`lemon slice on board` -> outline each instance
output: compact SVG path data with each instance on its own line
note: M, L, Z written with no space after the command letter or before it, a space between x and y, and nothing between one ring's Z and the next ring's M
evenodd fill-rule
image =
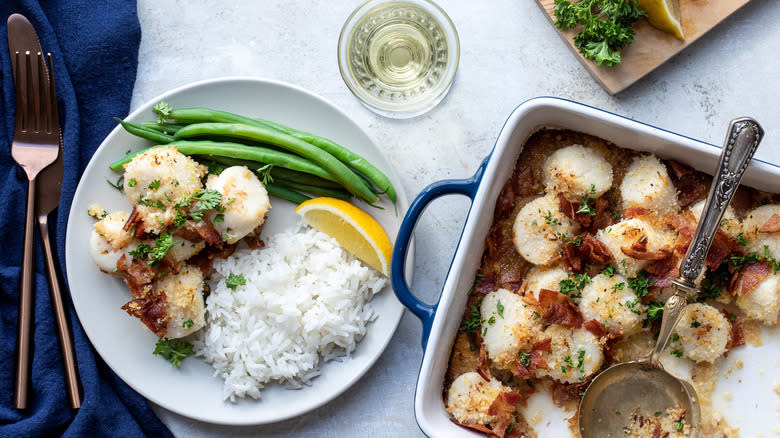
M306 201L300 204L295 210L309 226L330 236L337 240L342 247L362 261L388 277L392 250L392 244L386 232L378 222L366 212L348 202L328 197L318 197Z
M680 19L680 12L678 0L639 0L639 6L647 12L647 18L651 25L660 30L673 34L680 40L684 40L684 34Z

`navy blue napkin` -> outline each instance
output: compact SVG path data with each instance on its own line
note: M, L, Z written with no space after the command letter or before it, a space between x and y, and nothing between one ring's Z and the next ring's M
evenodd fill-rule
M36 28L44 50L53 53L65 152L63 188L60 207L56 212L56 226L53 230L60 271L64 272L64 244L68 213L79 178L90 158L102 140L115 125L112 116L125 116L128 111L137 68L140 31L135 2L126 0L77 1L71 0L34 1L30 0L2 0L0 6L0 161L0 303L0 437L97 436L127 437L172 436L151 410L148 403L118 378L95 353L76 317L69 296L64 297L68 306L84 396L82 409L74 413L69 407L60 353L40 243L36 244L35 301L34 311L31 380L27 411L21 412L13 408L18 293L20 281L26 196L26 177L10 155L15 113L14 90L8 46L6 20L14 12L24 14Z

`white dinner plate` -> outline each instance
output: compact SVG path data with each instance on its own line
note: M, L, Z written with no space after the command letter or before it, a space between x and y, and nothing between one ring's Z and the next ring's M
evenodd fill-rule
M94 221L87 213L89 204L97 203L110 212L131 209L124 195L108 184L105 180L117 181L119 174L108 169L109 163L122 157L129 150L137 150L152 144L117 127L107 136L90 161L78 185L70 211L66 239L67 276L74 305L81 323L98 353L120 378L149 400L178 414L211 423L238 425L270 423L305 413L330 401L356 382L374 363L385 349L397 327L404 309L392 293L390 284L370 302L379 317L367 326L367 334L350 357L340 362L329 362L322 365L322 374L301 390L290 390L274 383L265 387L260 400L246 399L234 404L223 400L221 379L213 376L213 368L200 357L188 357L179 368L173 368L168 361L152 354L158 338L137 319L119 308L131 299L130 292L121 280L100 272L88 254L88 240ZM364 131L344 113L332 104L306 90L280 82L250 78L224 78L194 83L168 92L145 104L127 117L129 121L142 122L156 119L151 107L161 99L176 107L203 106L271 120L329 138L363 156L388 175L398 193L397 212L386 198L382 202L384 209L371 208L362 202L356 203L379 221L393 241L408 205L401 182L391 165ZM298 219L292 203L272 197L272 206L263 233L264 237L292 227Z

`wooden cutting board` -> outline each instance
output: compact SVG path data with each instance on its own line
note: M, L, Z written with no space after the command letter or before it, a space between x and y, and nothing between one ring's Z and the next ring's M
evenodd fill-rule
M619 93L649 73L701 37L734 12L751 0L679 0L683 28L686 38L682 42L672 35L653 28L644 18L640 18L634 25L636 33L633 43L623 48L621 52L622 62L614 67L598 67L596 63L583 57L574 45L573 40L576 30L561 31L556 29L570 49L598 83L611 94ZM554 0L536 0L552 24L555 20L553 10Z

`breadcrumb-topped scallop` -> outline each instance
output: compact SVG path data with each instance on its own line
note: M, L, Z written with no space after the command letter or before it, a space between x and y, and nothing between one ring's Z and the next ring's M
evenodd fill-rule
M768 232L760 231L774 214L780 215L780 204L768 204L756 208L747 213L742 223L742 230L743 236L747 241L746 250L749 252L755 252L764 256L764 247L766 246L770 256L776 259L780 259L780 232Z
M679 336L678 341L684 356L696 362L713 362L726 352L726 346L730 338L731 326L725 315L712 306L702 303L695 303L687 306L676 327L676 332Z
M641 218L630 218L607 227L598 231L595 237L607 246L613 257L612 262L619 272L628 277L634 277L650 262L646 260L635 259L625 254L620 248L629 247L641 240L647 243L648 252L654 252L666 247L673 247L675 237L674 234L660 228L652 226Z
M205 309L203 297L204 277L200 269L189 265L185 265L178 273L165 276L155 281L153 287L156 293L165 292L167 304L166 312L169 317L166 336L172 339L186 336L205 326Z
M620 191L622 199L622 208L625 210L631 207L641 207L646 208L660 216L675 214L680 210L677 198L677 192L667 172L666 168L657 157L651 154L635 158L626 170L620 186Z
M247 235L256 228L264 223L266 213L270 207L270 201L265 187L255 174L244 166L232 166L222 171L218 176L209 178L206 185L208 189L216 190L222 194L222 204L225 208L223 212L211 212L207 215L224 240L231 245ZM223 218L217 221L218 216Z
M134 157L131 161L124 165L125 170L123 190L128 200L136 209L143 219L145 231L154 234L158 234L173 221L176 215L173 205L178 201L202 187L201 179L207 172L207 168L180 152L174 146L167 146L153 148Z
M551 338L551 353L541 352L542 358L549 367L537 369L536 372L539 377L548 376L558 381L566 383L577 383L585 380L601 368L604 361L603 350L596 336L584 329L572 329L568 327L552 324L541 334L544 339Z
M498 421L498 416L488 414L489 408L500 394L504 392L510 392L510 389L494 378L486 380L476 372L467 372L457 377L452 383L447 393L447 401L446 410L459 422L465 424L488 424Z
M482 322L482 340L489 357L501 368L508 369L516 362L518 352L522 349L529 349L537 340L539 334L543 329L537 313L535 307L524 303L519 295L505 289L499 289L486 295L482 300L480 308L480 315Z
M173 236L174 245L169 248L164 257L167 260L174 264L187 260L205 248L205 242L201 241L197 242L192 242L188 240Z
M578 306L583 316L583 321L595 320L603 324L606 330L611 333L621 333L625 336L635 333L641 329L646 309L629 285L626 277L620 274L610 276L599 274L591 279L591 282L585 285L582 291Z
M569 278L569 274L565 269L558 267L551 268L541 267L533 267L526 275L522 289L525 295L531 294L538 301L540 289L545 289L560 292L560 282Z
M736 304L748 318L761 321L761 322L769 325L773 325L777 324L780 313L780 274L773 273L763 280L750 292L744 295L737 297ZM736 289L741 290L741 280Z
M99 268L106 273L113 274L117 267L117 263L121 257L126 251L127 247L133 242L132 237L129 233L123 230L123 226L130 215L125 212L116 212L105 216L99 221L94 224L95 229L90 233L89 249L90 255Z
M593 149L578 145L572 145L557 150L547 158L545 163L544 184L548 193L563 193L568 199L579 200L584 194L594 198L598 198L608 190L612 184L613 172L612 167L602 155Z
M513 242L519 254L528 261L536 265L547 265L557 257L564 243L561 236L572 236L579 230L579 225L572 221L560 212L560 206L558 198L553 193L533 200L524 205L520 210L515 218L513 229Z

